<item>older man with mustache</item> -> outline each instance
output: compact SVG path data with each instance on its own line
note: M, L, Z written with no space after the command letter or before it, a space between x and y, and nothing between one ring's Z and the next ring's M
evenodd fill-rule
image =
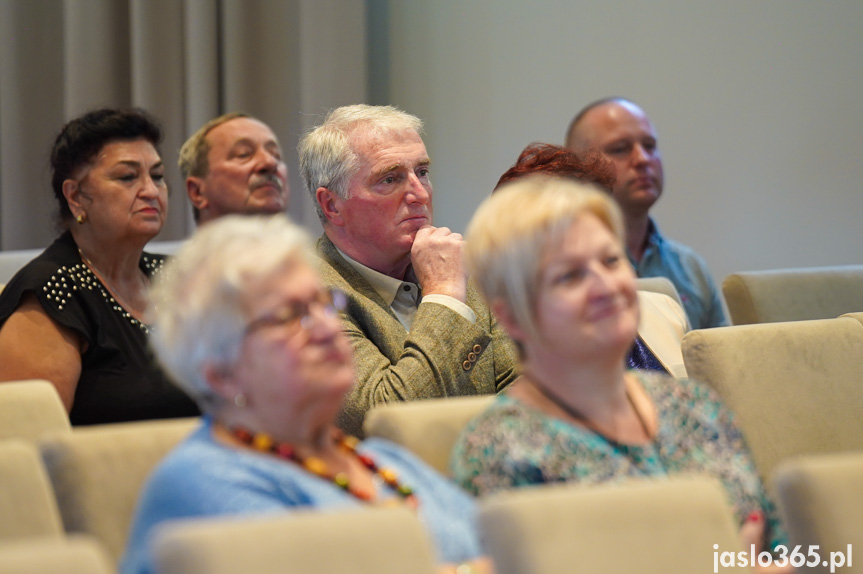
M210 120L185 142L181 149L178 163L186 182L186 191L193 206L196 223L202 224L227 214L272 214L286 211L290 190L287 176L288 172L277 137L267 125L256 118L240 112L233 112Z
M343 325L354 348L357 382L347 396L338 423L347 432L361 436L365 412L375 404L435 397L496 393L515 379L516 352L468 280L463 263L461 235L433 225L433 190L430 178L430 160L421 136L422 120L393 107L358 105L334 109L325 120L302 138L299 147L301 178L312 197L324 230L317 247L323 261L321 273L325 286L346 292L348 304L342 315Z

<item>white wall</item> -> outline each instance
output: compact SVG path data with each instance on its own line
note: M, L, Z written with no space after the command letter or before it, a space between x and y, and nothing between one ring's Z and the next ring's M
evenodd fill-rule
M642 104L658 128L665 163L666 189L654 213L664 233L695 247L707 260L719 282L727 274L738 270L862 263L863 229L863 115L858 104L863 95L863 1L762 0L695 1L689 0L611 0L588 2L569 0L389 0L389 101L427 120L426 142L432 159L437 223L463 231L474 209L526 144L534 140L561 143L568 122L580 106L606 95L624 95Z

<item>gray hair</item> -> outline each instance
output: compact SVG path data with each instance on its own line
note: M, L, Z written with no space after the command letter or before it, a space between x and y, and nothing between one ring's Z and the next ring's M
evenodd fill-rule
M423 125L420 119L393 106L374 106L359 104L334 109L328 113L321 124L313 128L302 137L298 146L300 173L305 187L311 197L320 221L325 224L326 219L316 197L316 190L321 187L327 188L343 199L347 199L349 181L359 168L359 158L352 146L351 137L358 132L377 138L394 133L413 131L420 135Z
M178 154L178 165L184 179L190 176L203 177L207 175L209 171L208 154L211 147L205 138L213 129L229 121L239 118L257 119L244 112L230 112L209 120L184 142Z
M624 243L624 229L620 210L613 198L592 185L541 175L531 175L501 186L479 206L466 230L466 263L487 302L501 301L509 310L517 324L532 338L539 338L536 320L536 304L545 257L550 246L562 240L572 223L585 213L593 214L610 230L620 243Z
M177 385L198 402L203 411L208 411L218 402L204 375L206 366L228 365L238 360L248 321L245 296L249 284L265 279L289 262L299 260L312 261L310 240L305 231L282 215L262 216L227 215L201 227L165 265L150 292L149 320L151 324L151 342L159 361Z

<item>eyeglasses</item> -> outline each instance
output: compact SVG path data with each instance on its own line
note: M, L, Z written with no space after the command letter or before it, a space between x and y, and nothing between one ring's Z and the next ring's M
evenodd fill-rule
M291 333L295 333L302 329L309 328L312 323L312 310L316 305L326 316L333 316L336 312L345 309L347 300L346 295L338 289L324 289L319 291L311 301L303 302L291 302L271 312L250 321L245 331L245 335L249 335L259 330L274 327L286 327Z

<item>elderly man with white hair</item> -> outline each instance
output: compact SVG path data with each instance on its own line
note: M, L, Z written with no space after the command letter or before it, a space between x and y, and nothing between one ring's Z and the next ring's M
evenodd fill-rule
M339 423L346 430L360 435L365 412L376 404L425 398L496 393L516 378L516 351L468 281L463 263L461 235L433 225L433 190L430 178L430 160L421 136L422 120L393 107L358 105L333 109L323 122L304 136L299 144L300 168L304 184L314 200L324 232L318 243L323 282L346 293L349 301L342 315L344 327L354 349L358 381L347 397Z

